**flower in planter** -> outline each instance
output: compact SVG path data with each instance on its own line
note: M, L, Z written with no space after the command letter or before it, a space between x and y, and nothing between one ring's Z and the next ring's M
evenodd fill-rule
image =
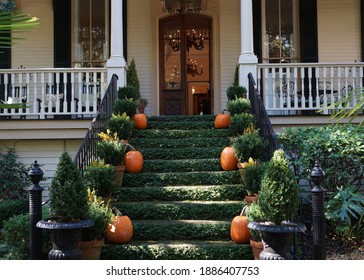
M125 152L128 145L125 141L120 140L117 133L111 134L109 128L106 133L102 132L99 135L101 140L97 144L97 155L99 158L104 160L106 164L110 164L115 166L119 165L123 165L124 161Z

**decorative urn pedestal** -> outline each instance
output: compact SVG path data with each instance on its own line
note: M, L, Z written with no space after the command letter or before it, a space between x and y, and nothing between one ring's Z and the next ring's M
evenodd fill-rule
M249 228L255 230L260 231L264 247L263 251L260 253L259 260L289 260L293 258L290 252L290 247L293 241L294 233L303 232L307 229L304 224L298 223L288 223L288 222L283 225L270 225L265 223L259 222L250 222L248 225Z
M75 222L58 222L50 220L42 220L37 223L37 227L48 230L51 230L52 250L48 254L48 260L78 260L82 259L82 252L79 246L79 242L81 239L81 233L82 229L93 226L94 222L88 219Z

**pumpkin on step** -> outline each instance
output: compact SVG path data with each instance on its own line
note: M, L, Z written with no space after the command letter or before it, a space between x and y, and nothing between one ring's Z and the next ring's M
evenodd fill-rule
M124 161L125 168L126 172L133 173L140 173L143 168L143 156L141 152L136 150L131 150L125 154Z
M117 208L113 207L113 211L115 212L116 216L114 217L114 221L108 225L106 232L106 236L108 241L112 243L127 243L132 239L133 235L133 226L131 221L129 217L125 215L122 215L120 211Z
M143 113L138 113L133 116L134 124L134 128L139 129L143 129L147 128L147 118L145 114Z
M228 128L230 124L230 115L223 112L223 113L216 115L214 123L215 128L220 129L224 128Z
M234 242L239 244L244 243L249 243L250 241L251 236L250 231L248 227L248 221L246 217L246 210L248 206L244 206L244 207L240 215L235 217L232 221L230 231L231 238Z
M221 153L220 158L220 162L221 166L225 171L236 170L237 168L238 160L234 152L234 150L233 148L229 146L230 147L225 147Z

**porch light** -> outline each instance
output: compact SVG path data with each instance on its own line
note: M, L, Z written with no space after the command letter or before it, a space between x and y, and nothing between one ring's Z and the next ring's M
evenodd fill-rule
M202 11L206 11L207 9L207 0L161 0L162 11L164 12L168 12L170 14L194 14L192 13L198 14Z

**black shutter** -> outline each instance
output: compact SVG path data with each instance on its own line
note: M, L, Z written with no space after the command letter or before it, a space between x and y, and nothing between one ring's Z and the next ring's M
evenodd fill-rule
M300 46L301 62L318 62L318 43L317 20L317 0L299 0L300 33Z
M68 68L71 67L71 0L53 0L54 20L54 67Z
M253 32L254 52L255 54L258 58L258 62L262 64L262 38L261 11L261 0L253 0Z
M11 67L11 47L9 48L0 48L0 69L10 69ZM4 36L4 34L1 34L1 36Z
M361 22L361 58L363 62L364 60L364 0L361 0L360 3Z

